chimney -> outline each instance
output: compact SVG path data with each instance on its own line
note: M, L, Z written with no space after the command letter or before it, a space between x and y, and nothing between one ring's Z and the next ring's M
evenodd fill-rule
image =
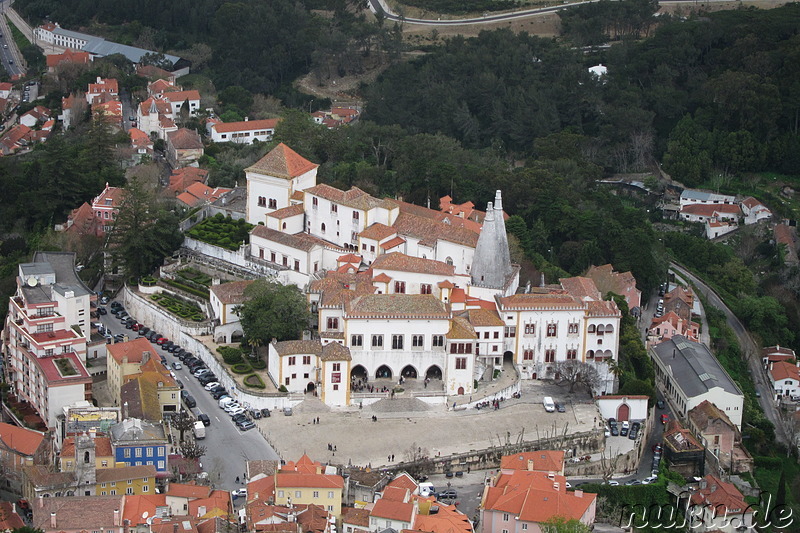
M249 121L249 117L246 116L244 119L245 122Z
M102 78L99 76L98 75L96 83L100 84L102 82Z
M55 512L51 512L50 515L50 527L53 529L57 528L56 514Z
M555 491L559 491L560 489L560 483L558 482L554 482L553 484L553 488Z
M43 501L44 501L42 496L38 496L37 498L38 500L38 504L39 508L43 508Z
M578 489L574 491L574 496L578 498L582 498L583 496L583 491Z
M142 364L143 364L150 360L151 354L149 351L144 351L142 354Z
M178 533L178 525L179 524L175 523L173 525L173 533Z
M199 518L204 515L205 515L207 511L206 506L198 506L198 512L197 517Z
M122 416L123 420L128 419L128 401L124 402L122 412Z
M115 509L113 513L113 522L114 526L120 526L122 525L120 519L121 518L120 511L119 509Z
M12 511L15 515L17 513L16 504L15 502L12 502Z

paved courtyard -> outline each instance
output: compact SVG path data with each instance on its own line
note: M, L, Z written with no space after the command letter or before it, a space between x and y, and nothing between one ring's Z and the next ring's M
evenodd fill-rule
M377 467L392 463L388 457L393 454L395 463L406 460L412 447L421 448L431 456L452 454L522 440L533 440L560 434L587 431L600 422L596 407L582 395L580 401L571 402L563 389L555 388L561 395L551 394L559 401L564 401L568 410L564 413L546 413L540 399L551 392L543 392L543 384L536 384L538 393L524 389L521 399L506 399L499 410L489 409L450 410L443 405L429 406L414 398L386 399L360 410L332 411L317 400L309 398L296 407L291 417L274 410L272 416L256 423L284 460L295 460L303 453L307 453L317 461ZM328 444L335 446L335 451L328 451ZM319 416L319 424L311 423Z

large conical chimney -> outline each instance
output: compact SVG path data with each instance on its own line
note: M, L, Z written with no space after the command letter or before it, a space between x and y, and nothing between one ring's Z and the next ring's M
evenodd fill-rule
M472 285L496 289L501 289L505 288L512 273L510 254L503 215L501 191L497 190L494 203L489 202L481 231L474 254L471 271Z

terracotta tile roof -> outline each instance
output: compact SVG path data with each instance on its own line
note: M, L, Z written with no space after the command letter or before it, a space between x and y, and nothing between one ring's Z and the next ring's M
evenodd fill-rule
M200 100L201 98L199 91L195 90L190 90L186 91L171 91L165 92L161 95L163 99L168 101L172 103L182 103L188 100L191 101Z
M744 500L742 493L731 483L725 482L714 476L709 474L704 477L706 488L700 488L692 494L691 499L694 504L703 505L708 505L721 514L732 514L741 513L748 509L748 505Z
M702 451L704 448L697 440L688 429L683 428L677 420L673 419L668 425L663 435L664 444L676 452L695 451Z
M795 229L785 224L777 224L774 229L775 238L777 242L787 245L791 248L795 246L796 236Z
M96 470L96 479L98 483L109 482L122 481L130 479L135 479L152 478L154 483L157 471L155 465L140 465L136 466L129 466L100 469Z
M390 277L385 273L381 273L373 277L373 281L375 282L384 283L388 283L392 281L392 278Z
M53 497L45 498L31 506L33 510L33 527L45 531L73 531L98 530L102 528L110 531L118 529L120 526L114 523L114 510L122 511L124 507L124 501L122 496L72 496L70 497ZM51 513L55 513L57 529L50 527L51 519Z
M169 103L163 100L150 97L139 104L140 113L144 116L149 116L152 111L160 115L169 115L172 113L172 109Z
M52 467L43 465L25 466L24 469L25 474L35 488L45 489L50 488L68 487L75 484L75 472L52 472Z
M25 456L33 456L38 449L44 439L44 434L36 431L5 423L0 422L0 439L6 448L16 451Z
M562 287L571 295L581 300L601 300L602 298L593 280L586 277L573 277L569 278L563 278L559 280Z
M752 209L759 206L763 206L763 204L752 196L745 198L741 203L747 207L751 209Z
M372 209L381 207L386 208L390 208L394 205L391 200L375 198L364 191L356 187L352 187L347 191L343 191L326 184L319 184L304 190L304 193L316 196L333 202L342 205L365 211Z
M211 494L212 490L210 487L193 484L170 483L167 490L166 495L174 497L195 499L204 498L208 498Z
M203 144L199 134L196 131L185 128L181 128L167 133L168 141L171 145L177 149L203 149Z
M281 463L277 460L251 460L247 462L247 471L248 479L252 479L255 476L260 474L265 475L273 475L279 468Z
M351 263L360 264L362 260L361 256L352 253L348 253L337 258L337 263Z
M216 285L212 285L209 289L222 304L240 304L244 302L244 292L247 287L253 283L253 280L246 280L242 281L230 282Z
M393 227L385 225L381 223L374 223L368 227L359 234L360 237L373 240L380 241L396 234L396 231Z
M800 382L800 369L794 364L785 361L781 361L772 364L770 372L773 381L777 381L785 379L793 379Z
M94 207L111 207L116 208L120 207L124 200L126 192L125 189L118 187L111 187L106 185L105 189L96 197L94 199L92 203ZM112 200L109 206L107 200Z
M396 486L387 485L383 490L381 498L387 500L391 501L408 502L410 499L410 493L409 489Z
M104 457L109 457L113 456L113 452L111 442L109 437L97 436L93 438L95 446L95 456L99 458ZM76 456L75 455L75 437L65 437L62 444L60 455L62 459Z
M76 232L83 235L95 233L97 229L97 225L94 212L91 206L85 201L80 207L72 211L68 217L68 221L72 223L65 231Z
M323 278L312 281L309 287L309 292L321 294L319 308L340 308L344 302L362 294L372 294L378 289L372 284L371 269L361 272L348 272L330 271L326 272Z
M453 283L448 280L440 281L437 285L441 288L453 289L455 286Z
M219 133L224 133L244 131L273 130L276 128L281 119L278 118L274 119L253 120L225 123L218 123L213 126L214 130Z
M25 526L24 522L18 513L14 509L12 502L6 501L0 501L0 531L11 531L16 530Z
M336 475L302 473L287 473L281 471L275 475L277 488L292 488L296 487L313 488L325 488L342 489L344 485L343 477Z
M665 305L670 303L672 300L677 299L681 300L690 306L692 306L694 301L693 290L685 288L681 286L679 286L666 293L664 297Z
M318 356L322 354L322 346L319 341L303 340L296 340L292 341L284 341L276 343L274 346L279 355L288 355L311 354Z
M369 529L369 517L370 511L362 508L346 507L342 507L341 516L342 523L344 523L366 529Z
M450 322L450 328L445 337L449 339L468 339L472 340L477 338L475 331L471 324L464 318L460 317L453 317Z
M787 356L791 358L795 358L795 353L793 349L781 346L777 346L764 347L761 351L762 357L771 356Z
M589 301L587 304L587 315L595 317L620 317L621 313L614 301Z
M118 364L122 364L123 358L126 357L129 363L141 363L143 359L143 352L149 352L151 357L156 356L157 352L154 346L146 339L139 337L135 339L125 342L107 345L107 351Z
M131 417L147 420L160 420L161 416L161 408L158 397L158 392L156 387L152 382L138 379L139 374L136 374L134 378L127 381L120 388L120 401L122 405L127 404L128 414Z
M392 294L370 294L358 296L345 304L345 312L348 318L415 318L450 319L450 313L445 304L432 295Z
M124 497L125 503L122 518L130 521L130 524L136 526L145 523L145 519L141 518L146 511L148 517L155 516L157 507L166 507L166 494L154 494L152 495L127 495Z
M275 484L275 476L272 474L268 475L264 475L247 483L248 501L257 499L264 501L268 500L274 494Z
M100 79L98 83L92 83L88 84L88 88L87 92L91 94L107 92L118 93L118 81L113 78L108 79Z
M385 251L391 250L391 249L403 244L407 241L400 236L390 239L379 246Z
M255 172L285 179L291 179L302 175L318 167L318 166L305 159L283 143L280 143L272 150L261 159L244 171L249 172Z
M172 82L166 79L158 79L148 84L148 92L151 94L160 94L166 91L172 90L176 91L181 90L172 83Z
M197 499L189 502L189 514L194 517L201 518L209 518L213 516L227 515L228 507L231 501L231 495L229 491L221 490L213 490L209 497Z
M304 200L304 193L305 192L297 190L299 191L294 191L290 197L291 202L292 201L297 201L302 203Z
M408 503L388 500L384 499L380 499L375 502L373 507L370 512L370 516L374 517L411 523L413 519L414 507L413 503L409 502Z
M737 427L732 423L727 415L708 400L705 400L687 412L687 415L689 419L701 432L707 428L710 423L716 420L721 420L735 432Z
M471 309L465 313L470 323L475 327L490 327L505 326L504 322L499 317L497 311L485 309Z
M420 533L471 533L473 529L472 525L466 515L457 510L455 506L447 505L437 502L438 512L435 514L420 514L415 517L414 526L414 530L404 530L403 533L407 531L414 531Z
M349 348L348 348L337 342L331 342L324 346L322 349L321 361L348 361L352 360Z
M150 533L175 533L177 527L178 533L198 533L198 519L194 517L186 515L177 515L166 518L155 518L149 528Z
M68 63L89 64L90 58L88 52L79 51L75 51L68 49L60 54L51 54L46 56L46 64L48 68L53 68L62 63Z
M737 215L741 214L741 210L739 206L734 204L691 204L685 205L681 208L681 214L688 214L698 216L704 216L708 217L717 216L717 214L730 215Z
M137 74L144 77L149 79L158 78L172 78L174 75L170 72L155 66L149 65L137 65L136 70Z
M208 175L208 171L197 167L184 167L173 171L170 177L170 183L167 189L175 195L185 191L189 186L195 183L204 183ZM148 140L147 135L141 132ZM134 128L129 131L133 132Z
M393 479L386 485L389 486L396 487L408 490L412 492L416 491L418 487L416 482L408 473L402 472Z
M478 221L466 218L449 213L432 209L401 201L396 201L400 208L401 212L429 219L436 222L443 224L449 227L463 229L479 234L482 228L482 224ZM480 217L481 221L486 213L474 211L474 213L480 213ZM504 219L509 217L504 212Z
M565 290L551 290L545 289L539 290L533 289L533 292L525 294L517 294L505 297L498 298L499 303L503 309L518 309L522 310L529 309L554 308L569 309L579 309L584 306Z
M267 217L270 217L278 219L282 219L300 215L304 214L304 208L303 204L297 204L290 206L273 211L267 214Z
M400 214L393 224L399 235L408 236L419 239L421 244L433 246L438 239L473 248L477 246L478 234L473 231L435 220L403 212Z
M192 207L206 203L213 203L221 197L232 191L232 189L222 188L212 188L200 182L195 182L188 186L185 192L178 195L177 199L188 206Z
M511 474L501 474L495 487L487 488L484 505L485 510L508 512L523 521L540 523L545 522L555 516L560 516L569 519L581 519L596 499L596 494L584 493L582 491L566 492L566 478L557 474L551 480L545 472L516 471ZM554 486L558 482L558 489Z
M306 252L311 251L314 247L319 246L345 252L346 250L332 243L324 241L306 233L288 234L259 225L256 225L251 232L251 235Z
M0 82L0 91L9 91L13 89L13 84L9 82Z
M455 272L455 267L439 261L415 257L396 252L379 255L371 266L373 270L383 270L409 272L443 276L452 276Z
M524 452L501 457L501 469L506 470L516 470L550 472L559 472L563 470L564 466L564 451L541 450L541 451Z

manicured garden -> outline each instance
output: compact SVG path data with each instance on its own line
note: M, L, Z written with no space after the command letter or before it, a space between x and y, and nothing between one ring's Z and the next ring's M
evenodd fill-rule
M242 349L228 346L222 346L217 348L217 352L221 355L224 362L230 366L230 370L235 374L244 375L242 382L246 387L261 389L266 389L263 379L254 371L266 369L266 362L261 359L256 359L244 356Z
M190 237L207 243L234 251L238 250L243 243L249 242L249 233L253 226L247 223L242 219L234 220L230 216L226 217L221 214L218 214L213 217L208 218L193 227L187 234Z
M73 376L78 374L78 372L69 358L63 357L54 359L54 362L62 376Z
M162 293L150 295L150 299L156 302L160 307L164 308L171 313L183 319L199 322L205 320L205 316L201 308L193 303L175 296Z

